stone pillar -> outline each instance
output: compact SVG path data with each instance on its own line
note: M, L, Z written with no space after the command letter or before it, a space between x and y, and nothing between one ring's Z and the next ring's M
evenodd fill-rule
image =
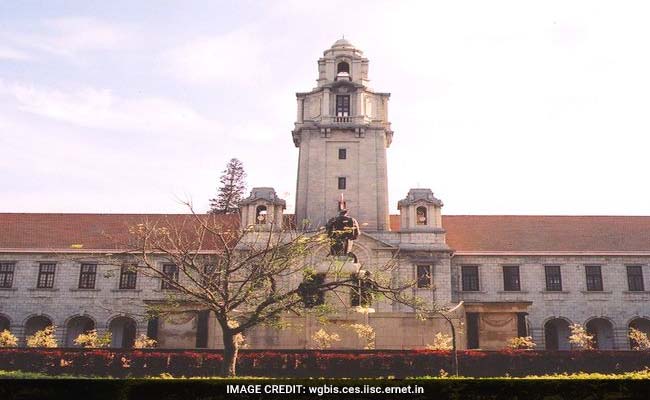
M330 89L326 87L323 91L323 97L321 105L321 116L324 118L328 117L331 115L330 110Z
M617 328L613 329L613 333L614 337L613 339L614 343L614 350L628 350L630 349L628 333L627 327L624 328Z

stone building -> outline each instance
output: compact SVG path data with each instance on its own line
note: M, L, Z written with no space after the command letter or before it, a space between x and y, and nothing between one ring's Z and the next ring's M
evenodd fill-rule
M399 215L389 215L386 153L394 136L388 117L388 94L368 88L369 61L358 48L341 38L318 61L317 85L312 91L297 94L297 119L291 136L299 154L295 216L285 214L285 203L272 188L255 188L241 204L240 216L221 216L225 224L273 229L274 223L290 218L300 227L320 227L343 206L360 222L362 232L353 249L357 263L368 268L398 256L400 277L416 280L414 295L455 310L449 315L456 325L460 348L499 349L514 336L531 335L540 349L568 349L569 324L584 324L595 336L599 349L630 349L627 333L631 326L650 333L650 217L574 216L507 216L443 215L443 203L427 188L412 188L398 204ZM48 325L56 324L59 342L69 346L78 333L90 329L111 330L114 347L130 346L138 333L158 338L161 347L196 347L219 348L221 340L213 317L205 313L187 313L171 319L142 319L146 303L164 300L166 290L158 279L140 276L101 262L103 256L121 250L114 239L126 236L129 227L147 220L164 220L182 223L190 215L56 214L0 214L0 329L11 329L21 339ZM421 348L432 342L435 332L450 332L443 318L421 322L408 307L384 301L372 305L373 313L362 315L352 310L353 303L333 317L332 324L344 338L335 348L360 348L358 337L343 328L351 322L366 322L375 328L377 348ZM258 328L246 338L250 348L311 348L311 335L320 328L317 321L302 317L291 329ZM161 257L160 269L169 267Z

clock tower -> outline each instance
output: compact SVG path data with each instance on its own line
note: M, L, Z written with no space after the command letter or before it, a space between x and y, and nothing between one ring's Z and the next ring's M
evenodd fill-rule
M299 149L299 156L296 199L296 222L299 227L309 224L311 230L325 225L328 219L336 215L343 202L350 215L359 221L362 231L389 231L389 221L386 150L391 143L393 134L387 116L389 93L375 92L368 85L368 59L363 56L363 52L344 39L339 39L318 61L318 72L317 87L308 92L297 93L297 120L292 134L294 143Z

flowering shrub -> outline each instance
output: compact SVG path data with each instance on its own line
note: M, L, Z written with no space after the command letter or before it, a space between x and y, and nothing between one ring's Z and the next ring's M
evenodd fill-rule
M98 334L96 328L92 330L84 333L79 334L77 338L74 340L74 344L87 348L98 348L107 347L111 342L111 332L106 332L101 336Z
M157 343L157 341L151 338L149 338L146 334L142 334L135 339L133 347L137 349L148 348L152 348L156 347Z
M322 327L321 329L314 333L311 337L312 341L316 344L313 346L317 349L326 349L331 348L332 344L341 340L339 335L336 333L329 333L325 331Z
M3 330L0 334L0 347L16 347L18 341L15 335L14 335L8 330Z
M59 347L55 337L55 326L48 326L42 330L34 333L33 335L28 337L26 341L27 347L35 347L54 348Z
M176 376L215 376L219 374L223 358L220 350L200 350L192 351L149 349L125 350L93 349L39 349L5 348L0 350L0 364L3 370L16 370L54 374L90 375L119 377L130 376L159 376L164 373ZM300 350L268 351L242 350L238 363L239 374L243 376L298 377L378 377L439 376L441 370L451 371L451 351L414 350L394 351L334 351ZM466 376L519 376L589 372L618 373L642 370L650 365L650 352L628 351L534 351L505 350L501 351L459 351L460 374Z
M366 324L362 324L356 323L354 324L349 324L348 327L355 331L355 332L359 338L365 341L364 350L371 350L375 348L375 339L376 335L374 330L371 325Z
M507 344L507 348L513 349L517 349L526 350L533 349L536 345L533 340L531 336L524 337L516 337L509 339Z
M453 346L452 345L452 336L439 332L434 336L433 344L429 344L425 347L429 350L452 350Z
M577 324L573 324L569 326L571 333L569 337L569 342L573 345L578 349L585 350L594 350L594 340L593 335L588 334L584 326Z
M650 339L647 334L639 330L634 328L630 328L628 335L631 341L634 350L650 350Z

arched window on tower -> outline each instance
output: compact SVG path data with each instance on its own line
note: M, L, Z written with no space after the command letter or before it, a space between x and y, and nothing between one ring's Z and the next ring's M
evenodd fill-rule
M255 220L256 224L266 224L267 222L267 208L265 205L261 205L256 208L256 216Z
M427 225L427 208L423 206L421 206L416 208L416 224L419 225Z
M349 74L350 70L350 67L348 63L344 61L337 64L337 74L342 72L347 73Z
M341 80L342 81L350 81L350 67L348 63L344 61L343 61L337 64L337 72L335 80L337 81Z

